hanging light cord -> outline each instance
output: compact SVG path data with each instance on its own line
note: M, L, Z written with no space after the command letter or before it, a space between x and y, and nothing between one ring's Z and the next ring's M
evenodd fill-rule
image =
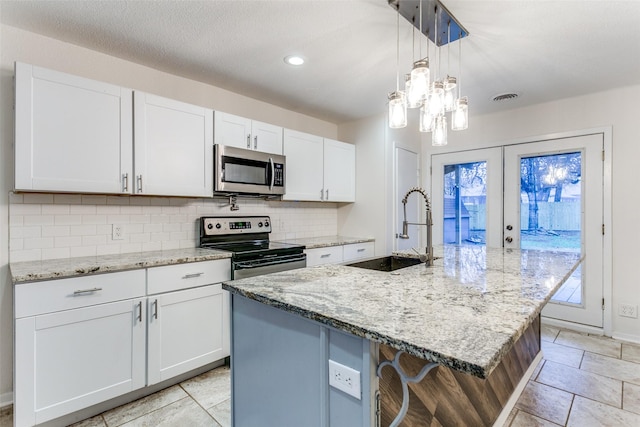
M459 62L458 79L457 83L458 87L458 98L461 98L461 80L462 82L461 73L461 53L462 37L462 33L460 30L458 42L459 40Z
M398 10L397 17L397 69L396 88L396 92L399 92L399 41L399 37L400 7L400 3L398 0L398 7L397 12Z

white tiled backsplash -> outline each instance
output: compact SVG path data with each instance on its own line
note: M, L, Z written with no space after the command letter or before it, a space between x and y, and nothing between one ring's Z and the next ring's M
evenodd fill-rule
M122 196L14 193L9 193L10 261L14 262L159 250L197 247L199 234L197 218L208 215L270 215L272 223L271 240L337 235L337 207L336 203L267 201L255 199L237 199L240 210L231 212L226 199L172 198L137 196ZM124 240L112 240L112 228L114 224L123 226Z

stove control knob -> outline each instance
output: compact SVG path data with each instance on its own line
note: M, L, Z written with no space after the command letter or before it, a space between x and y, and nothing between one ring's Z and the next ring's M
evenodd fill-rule
M207 229L211 230L213 228L213 224L209 223L208 225L207 223Z
M263 227L263 223L261 222L259 222L258 225L259 228Z
M269 225L270 225L268 221L265 221L264 225L265 227L269 227Z
M216 225L216 229L220 229L222 227L220 223L217 223Z

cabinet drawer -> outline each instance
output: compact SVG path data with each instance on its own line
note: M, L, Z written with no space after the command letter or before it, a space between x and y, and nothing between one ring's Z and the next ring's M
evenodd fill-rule
M367 243L348 244L343 246L343 262L351 261L356 259L365 258L369 258L374 256L375 250L374 242L365 242Z
M218 260L181 264L149 268L147 274L147 295L196 287L220 282L230 280L231 276L231 264L230 259Z
M329 247L309 249L305 251L307 255L307 266L313 266L327 264L332 264L339 263L343 261L343 250L342 246L333 246Z
M144 296L145 292L145 269L110 273L98 275L53 280L16 285L14 289L15 295L15 317L19 318L88 306Z

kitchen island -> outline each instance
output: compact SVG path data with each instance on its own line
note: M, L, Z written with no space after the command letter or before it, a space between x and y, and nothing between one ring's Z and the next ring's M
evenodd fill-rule
M486 248L469 246L435 248L438 258L432 267L417 265L392 272L373 271L347 266L324 266L297 270L224 283L222 287L232 292L232 398L234 425L241 427L261 420L269 425L372 426L380 416L382 426L389 425L400 412L403 402L408 403L408 412L401 425L493 425L519 383L535 363L540 349L539 316L544 305L581 262L579 254ZM420 373L427 375L415 383L406 380ZM337 382L340 389L329 385L329 376ZM379 362L396 358L400 360L392 364Z

